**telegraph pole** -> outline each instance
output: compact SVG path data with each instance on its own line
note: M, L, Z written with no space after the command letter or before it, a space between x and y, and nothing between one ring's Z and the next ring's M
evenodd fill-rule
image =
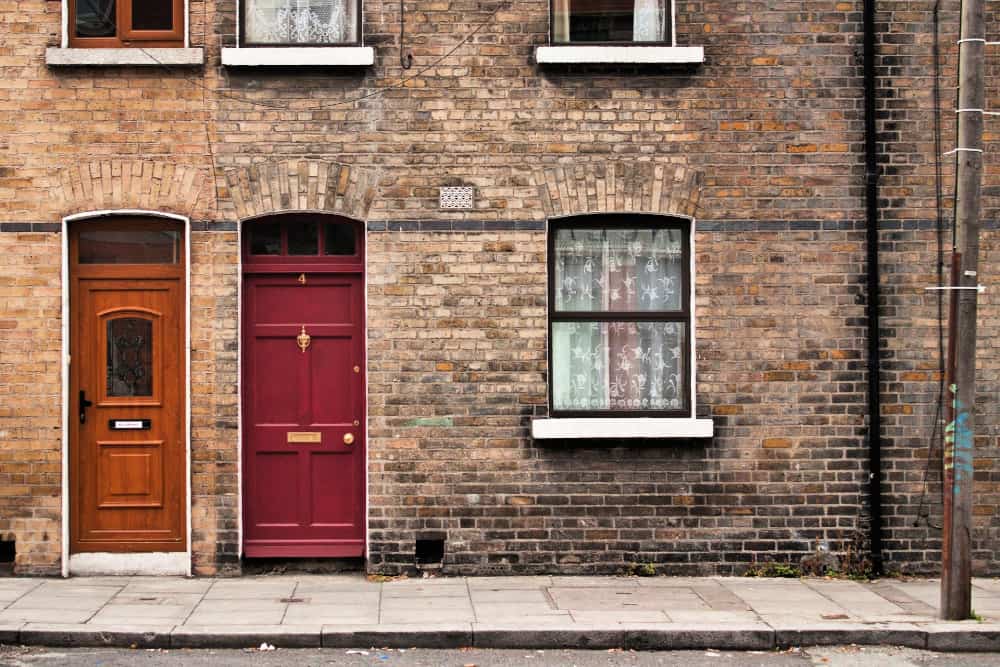
M984 0L963 0L961 14L958 127L955 217L955 246L953 250L950 287L948 363L946 376L947 404L944 457L944 518L942 552L941 617L947 620L963 620L971 617L971 538L973 495L973 472L976 328L978 285L978 258L984 107L984 55L986 44L984 17Z

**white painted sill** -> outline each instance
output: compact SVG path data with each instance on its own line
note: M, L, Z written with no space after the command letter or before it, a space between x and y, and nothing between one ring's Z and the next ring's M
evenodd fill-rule
M534 439L626 439L641 438L676 439L709 438L714 434L714 425L712 419L674 418L551 418L532 420L532 435Z
M292 67L296 66L349 67L362 67L371 66L374 62L374 47L345 47L228 47L222 49L222 64L226 66L246 67L273 66Z
M47 66L200 66L204 64L204 48L72 48L50 47L46 49L45 57Z
M541 46L536 49L536 62L542 64L699 64L704 62L704 49L700 46L679 47L673 46L593 46L566 45L562 46Z

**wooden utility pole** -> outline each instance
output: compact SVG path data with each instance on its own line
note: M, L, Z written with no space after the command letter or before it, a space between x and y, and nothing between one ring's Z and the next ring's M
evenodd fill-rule
M978 257L982 162L982 140L984 113L984 55L986 44L984 17L984 0L963 0L961 14L958 128L955 218L956 242L953 250L950 292L947 380L947 404L944 458L944 517L942 555L941 616L948 620L963 620L971 617L971 539L973 494L973 468L976 340L977 336Z

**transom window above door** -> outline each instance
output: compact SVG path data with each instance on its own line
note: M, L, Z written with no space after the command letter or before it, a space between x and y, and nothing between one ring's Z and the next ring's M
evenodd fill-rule
M651 43L660 44L672 42L672 0L552 0L552 44L618 44Z
M70 16L70 28L69 45L76 47L112 48L127 47L182 47L184 40L184 0L69 0Z
M360 260L363 242L361 224L351 220L332 215L301 213L275 215L245 223L243 230L244 260L255 263L305 263L321 261L330 262L329 257L340 257L346 262L356 262Z
M241 46L312 46L355 45L360 42L360 16L358 0L242 0L241 9L242 28L241 33Z

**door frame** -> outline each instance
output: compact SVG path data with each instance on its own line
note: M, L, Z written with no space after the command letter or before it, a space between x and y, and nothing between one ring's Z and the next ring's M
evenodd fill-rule
M61 468L62 518L61 573L64 578L74 574L116 574L177 575L192 576L191 399L191 224L188 217L172 213L135 209L115 209L84 212L63 217L61 223L61 293L62 417ZM184 226L185 285L183 310L185 319L184 342L184 389L185 491L186 551L173 553L158 552L125 554L109 553L86 554L83 561L71 565L70 542L70 491L69 448L72 407L70 399L70 333L71 329L70 288L69 225L105 220L118 216L137 216L182 222Z
M364 561L369 561L370 538L369 533L369 469L370 453L368 411L368 376L367 365L369 357L368 342L368 285L369 263L368 229L366 221L332 211L305 209L293 209L269 212L240 219L237 225L237 238L239 278L237 292L237 321L239 334L237 338L237 390L239 398L237 405L237 482L239 490L238 500L237 538L239 542L239 557L244 558L244 517L243 513L245 486L243 476L244 411L243 354L243 333L244 329L243 294L247 268L244 261L244 230L246 225L287 214L306 214L344 218L360 226L362 288L363 352L362 377L362 427L364 434L363 488L364 492Z

